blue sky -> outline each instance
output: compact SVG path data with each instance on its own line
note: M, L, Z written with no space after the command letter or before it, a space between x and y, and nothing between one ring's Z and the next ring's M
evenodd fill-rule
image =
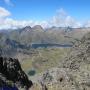
M65 18L66 20L69 15L70 17L68 18L73 19L75 20L73 21L78 21L79 23L89 21L90 19L90 0L0 0L0 7L1 7L8 11L8 13L9 11L11 15L9 17L10 19L22 21L22 20L26 21L30 20L39 22L51 20L53 21L53 18L56 17L57 17L57 11L63 12L67 14ZM61 18L62 17L58 18L61 19ZM5 18L7 18L6 16ZM50 23L52 23L51 21Z
M74 18L82 20L85 19L90 19L90 0L11 0L11 1L14 5L15 6L6 5L4 1L5 0L0 0L0 6L4 7L12 12L12 16L13 18L22 19L30 19L41 20L49 18L53 16L58 9L62 8L71 16L76 17Z

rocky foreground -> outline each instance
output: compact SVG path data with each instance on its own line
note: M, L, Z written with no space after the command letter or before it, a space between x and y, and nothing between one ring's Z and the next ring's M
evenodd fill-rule
M10 87L11 89L9 90L14 90L12 89L17 90L12 87L15 87L19 89L20 88L24 88L22 89L27 90L33 85L32 81L29 80L27 76L22 69L20 64L18 60L16 59L8 58L4 57L0 57L0 89L1 90L1 88Z
M33 86L32 90L90 90L90 33L86 34L80 41L77 41L66 58L63 60L62 61L58 67L50 69L43 73L30 78L31 79L32 79L35 84Z

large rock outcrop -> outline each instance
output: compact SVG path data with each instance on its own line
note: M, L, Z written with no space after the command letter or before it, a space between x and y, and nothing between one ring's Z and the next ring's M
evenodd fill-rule
M8 58L4 57L0 57L0 87L7 86L13 87L13 85L17 87L18 88L25 88L23 89L27 90L33 85L32 81L29 80L27 76L22 69L20 64L18 60L16 59Z

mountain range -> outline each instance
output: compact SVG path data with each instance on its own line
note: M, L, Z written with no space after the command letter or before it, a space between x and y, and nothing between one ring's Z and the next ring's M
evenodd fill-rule
M89 30L90 28L79 28L63 27L55 27L47 28L45 29L40 26L41 25L37 25L33 27L27 26L26 27L13 30L9 29L11 30L0 30L0 42L1 54L3 50L4 55L10 54L8 55L10 55L15 52L25 50L23 51L27 50L26 51L31 49L32 44L68 44L72 45L77 41L81 39L88 31L89 33Z

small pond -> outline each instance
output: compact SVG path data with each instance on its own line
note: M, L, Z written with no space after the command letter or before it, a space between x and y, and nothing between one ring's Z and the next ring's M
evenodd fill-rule
M34 76L36 73L36 71L34 70L30 70L28 73L29 76Z

